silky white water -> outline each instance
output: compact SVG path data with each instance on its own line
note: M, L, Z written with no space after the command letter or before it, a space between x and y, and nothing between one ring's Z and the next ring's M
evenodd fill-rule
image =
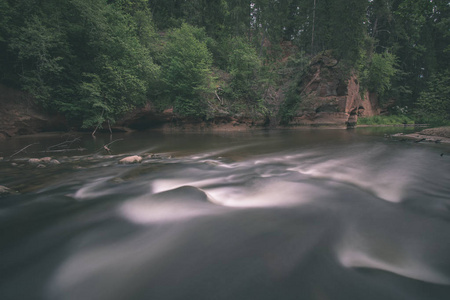
M21 188L20 193L0 198L0 299L80 299L89 300L156 299L406 299L450 299L450 156L439 155L448 151L445 145L427 145L395 141L372 131L312 130L308 131L264 131L240 133L203 133L167 134L148 132L123 136L124 143L116 143L111 156L85 155L59 157L62 165L40 169L31 168L25 162L14 167L7 161L0 162L0 184ZM146 157L141 164L119 165L117 160L125 155L148 153L161 153L157 158ZM108 137L103 137L92 143L91 150L107 142Z

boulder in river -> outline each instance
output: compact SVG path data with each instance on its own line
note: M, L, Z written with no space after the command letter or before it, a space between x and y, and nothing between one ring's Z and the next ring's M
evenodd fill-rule
M50 163L52 159L51 157L43 157L45 158L41 158L40 161L42 163Z
M55 159L51 159L49 162L49 164L54 165L58 165L61 163L59 161Z
M121 164L129 164L140 163L142 161L142 157L140 156L135 155L133 156L125 157L118 162Z
M41 160L37 158L30 158L28 161L29 164L37 165L41 163Z

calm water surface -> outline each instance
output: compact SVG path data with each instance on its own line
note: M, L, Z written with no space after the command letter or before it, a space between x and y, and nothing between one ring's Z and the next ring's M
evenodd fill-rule
M450 156L440 154L449 152L449 146L394 141L383 134L404 129L391 129L259 131L252 132L167 134L150 132L98 136L95 140L87 135L72 143L69 148L86 150L51 154L42 152L75 137L61 135L18 138L0 143L0 183L19 192L0 199L0 299L99 300L148 299L300 299L304 300L365 299L450 300ZM39 168L27 163L27 158L52 156L62 163ZM134 165L119 165L119 159L134 154L144 155L143 163ZM14 156L12 160L5 159L32 143L39 143ZM113 141L110 155L100 148Z

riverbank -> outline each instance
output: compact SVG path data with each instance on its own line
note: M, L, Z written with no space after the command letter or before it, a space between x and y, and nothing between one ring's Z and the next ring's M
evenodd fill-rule
M446 127L428 128L416 133L406 134L398 133L391 136L395 138L403 140L405 139L408 140L412 140L416 142L420 142L441 143L446 143L450 144L450 126L444 126Z

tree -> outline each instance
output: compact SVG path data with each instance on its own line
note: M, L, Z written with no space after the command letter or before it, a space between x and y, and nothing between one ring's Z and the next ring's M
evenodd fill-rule
M338 59L342 58L351 61L356 61L360 56L361 51L365 51L365 42L366 28L364 24L366 20L366 12L368 4L368 0L347 0L343 1L332 1L331 6L331 15L329 21L330 23L328 29L330 33L330 47L328 48L335 50L334 54Z
M362 84L367 87L369 91L374 92L381 96L382 95L391 88L393 76L397 73L396 64L396 56L388 52L385 52L380 54L374 53L369 64L366 69L363 70L362 79Z
M36 97L46 109L64 113L70 119L82 123L82 127L94 127L106 122L113 122L129 109L146 101L147 88L159 69L154 65L147 49L137 34L136 25L131 15L125 13L115 5L107 4L106 0L76 0L35 2L22 0L10 7L17 19L11 18L8 46L15 59L15 68L20 70L20 86ZM33 4L32 8L25 8L27 3Z
M438 74L433 74L428 82L426 90L422 91L417 102L416 114L421 121L432 124L450 124L450 71L448 70Z
M164 30L178 26L180 26L185 20L185 9L186 1L182 0L153 0L148 2L149 4L156 27L160 30Z
M210 82L212 58L205 41L206 36L203 30L184 23L181 27L170 31L167 35L167 41L162 50L160 58L163 89L159 97L160 105L173 105L174 111L181 115L188 116L201 117L206 114L206 106L204 97L201 96L210 91Z
M9 6L7 1L5 0L0 0L0 42L4 42L6 37L5 38L6 34L5 29L9 21L8 19L10 16Z
M18 31L16 36L10 40L10 48L17 52L18 61L22 67L21 80L23 85L23 89L33 95L38 99L44 101L48 100L51 96L53 88L52 86L60 75L63 68L60 62L63 58L58 55L59 49L66 47L65 42L62 38L62 34L55 29L44 25L36 15L25 22L25 26L21 27Z
M229 42L228 47L230 51L228 58L228 71L231 76L230 86L232 91L232 98L237 99L245 99L248 103L258 98L255 87L258 83L257 79L262 65L261 61L255 49L243 38L232 38Z
M76 113L81 110L82 115L75 115L83 119L83 127L90 127L99 125L106 121L114 122L116 118L135 106L143 104L146 100L146 95L149 82L156 76L158 69L153 63L148 51L140 42L133 27L129 25L131 21L123 14L109 5L105 5L102 0L98 0L94 3L83 0L73 0L74 5L80 14L81 20L86 24L84 33L87 38L84 47L79 53L91 56L91 63L83 66L79 86L81 98L78 103L64 103L64 109L68 109L67 113ZM72 110L72 105L77 106L76 110Z

